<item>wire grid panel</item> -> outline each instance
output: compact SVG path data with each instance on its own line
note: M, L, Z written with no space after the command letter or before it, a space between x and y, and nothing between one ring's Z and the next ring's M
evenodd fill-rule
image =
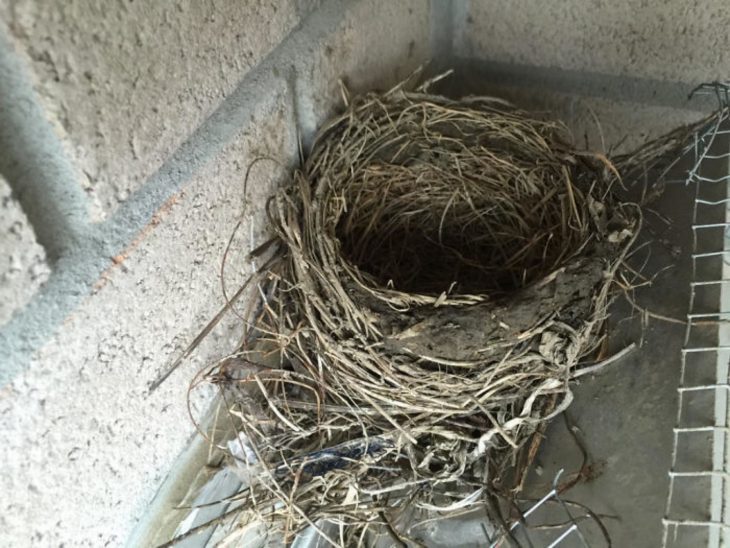
M727 545L730 535L730 512L725 508L728 492L728 445L730 441L728 422L730 339L727 321L730 317L730 251L728 244L730 200L728 190L730 183L730 132L728 120L728 87L721 85L701 86L700 91L717 95L722 111L720 116L695 136L693 144L685 151L692 161L684 184L694 186L692 217L692 239L690 296L682 354L676 423L674 430L668 494L663 522L663 547ZM711 436L712 466L704 470L696 461L687 463L685 448L692 445L693 436ZM706 500L707 490L711 492L709 508L698 501ZM713 231L721 237L707 237ZM704 376L697 373L702 367L705 372Z
M579 545L585 548L591 548L579 523L580 520L595 519L591 514L577 515L570 508L568 503L560 497L559 480L564 470L560 470L553 481L552 489L541 498L524 511L517 508L519 512L519 519L512 522L509 528L509 532L519 544L531 547L537 547L554 548L562 545L569 540L574 540L573 546ZM563 521L562 527L554 528L548 538L541 538L539 542L534 538L536 531L540 529L539 525L530 524L530 521L534 514L550 503L554 503L559 509L559 514ZM504 533L497 533L493 538L488 533L489 548L504 548L514 544L507 544Z

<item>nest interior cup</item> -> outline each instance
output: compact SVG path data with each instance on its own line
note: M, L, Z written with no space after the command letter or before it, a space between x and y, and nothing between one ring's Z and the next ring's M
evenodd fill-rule
M285 309L293 311L289 322L313 328L311 336L282 350L296 354L296 363L312 363L312 357L328 365L322 377L359 397L395 405L394 414L464 408L451 399L464 392L483 399L515 393L509 405L519 405L517 394L529 394L548 379L559 378L566 393L570 368L594 348L594 338L603 318L612 277L638 228L637 209L616 201L610 189L619 175L607 158L577 150L567 143L563 126L531 116L496 98L475 98L459 101L396 88L385 95L371 94L355 99L343 114L323 127L303 168L295 174L295 182L273 200L271 215L287 254L281 281L288 286ZM559 365L549 350L539 351L539 340L548 332L568 346ZM499 386L494 392L484 389L487 379ZM505 382L515 374L519 383Z
M323 229L341 244L342 257L371 278L370 283L409 293L474 293L501 296L529 285L573 256L590 235L586 191L574 183L574 170L587 167L584 160L576 158L562 141L560 125L530 118L495 99L459 105L445 101L383 102L371 99L369 108L357 111L326 135L331 148L311 174L318 179L329 216ZM339 170L336 162L344 160L350 163L348 170Z

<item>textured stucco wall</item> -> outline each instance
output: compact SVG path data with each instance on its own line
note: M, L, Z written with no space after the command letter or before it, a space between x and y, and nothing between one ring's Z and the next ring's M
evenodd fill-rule
M299 21L299 10L294 0L249 0L245 2L190 2L185 0L170 2L108 2L97 0L74 0L59 2L31 0L10 0L0 4L0 17L8 26L17 50L26 58L32 69L35 87L56 130L74 161L78 182L88 194L94 219L103 218L143 183L232 90L247 71L275 47Z
M205 362L232 349L242 329L230 320L214 331L200 350L154 393L148 393L148 385L176 357L223 304L218 275L225 238L239 217L243 203L243 178L247 163L260 154L289 159L295 151L289 111L279 95L259 107L261 112L183 190L173 196L140 235L101 276L89 296L69 315L56 335L36 354L28 369L0 392L1 461L0 488L4 495L0 505L0 545L23 545L29 538L43 546L72 545L100 546L122 544L191 434L185 407L185 390L195 371ZM249 247L250 226L257 244L262 241L263 213L259 208L248 214L245 233L231 257L233 267L227 271L227 281L234 286L251 270L243 256ZM252 175L249 199L259 205L282 176L282 170L270 165ZM199 414L211 395L209 390L195 395L193 409Z
M33 229L19 205L12 195L11 189L0 174L0 251L0 317L0 326L7 322L15 311L24 306L48 277L49 268L46 262L44 248L37 243Z
M519 0L504 2L489 0L456 0L458 23L462 31L455 39L455 55L504 62L646 78L651 79L694 83L727 79L730 75L730 59L726 54L730 41L726 25L730 19L730 4L721 0L702 1L672 0L657 2L642 0L624 0L613 2L602 0L553 1Z

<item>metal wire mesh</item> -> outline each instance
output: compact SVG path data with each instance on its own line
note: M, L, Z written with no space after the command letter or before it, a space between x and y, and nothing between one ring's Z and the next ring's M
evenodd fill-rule
M560 470L553 481L552 489L537 501L528 506L524 511L517 508L520 514L518 520L513 521L509 528L509 532L515 537L519 535L519 544L531 547L540 547L553 548L563 544L567 540L572 539L577 540L579 546L591 548L579 523L580 519L593 517L589 514L577 515L561 497L558 487L563 470ZM532 515L550 503L555 503L558 507L564 521L561 527L553 528L552 533L546 538L540 538L539 542L534 538L536 532L542 527L538 524L531 523ZM501 534L495 539L488 537L490 548L504 548L505 535Z
M722 539L730 532L729 512L723 508L728 488L727 458L729 441L728 411L730 340L725 322L730 318L730 308L727 303L730 286L730 250L726 244L730 230L726 212L730 206L727 190L730 180L728 144L730 140L728 86L720 84L707 84L695 89L696 94L713 94L718 98L721 115L708 126L696 134L692 144L684 151L691 164L683 183L694 188L692 219L692 236L690 296L682 354L676 423L674 430L668 494L663 522L663 547L678 546L719 546ZM711 437L712 465L688 458L686 449L695 440L694 435ZM712 501L704 506L700 498L693 495L701 491L706 500L705 486L710 488ZM699 411L703 406L713 411L704 415ZM697 372L704 368L704 376Z

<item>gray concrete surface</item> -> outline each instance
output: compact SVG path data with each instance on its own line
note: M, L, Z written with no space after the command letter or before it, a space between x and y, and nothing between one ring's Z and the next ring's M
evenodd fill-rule
M6 181L0 175L0 246L2 250L0 270L0 326L6 323L15 311L21 309L28 302L43 283L47 280L50 270L46 262L44 249L36 241L33 229L12 193Z
M0 150L0 170L13 190L14 194L34 228L38 241L44 248L51 264L73 251L87 230L88 220L88 201L81 187L76 184L75 168L70 160L64 153L62 144L56 135L45 111L36 99L31 73L27 70L27 65L15 54L2 20L0 20Z
M623 0L615 3L598 0L577 0L562 2L546 2L538 0L519 0L511 2L456 0L458 26L464 30L456 35L454 47L457 56L515 64L575 70L625 76L636 76L670 82L697 82L727 79L730 74L730 61L725 53L729 42L725 28L730 16L730 5L721 1L706 2L673 0L658 3L641 0Z
M35 0L10 0L0 4L0 17L8 26L16 51L27 60L33 73L35 86L47 114L76 168L77 179L89 198L93 220L103 219L145 181L207 116L231 93L243 76L285 38L300 20L300 8L295 1L250 0L243 4L236 2L104 2L89 0L50 2Z
M290 159L296 151L287 92L283 81L259 107L259 114L238 132L230 144L159 211L145 230L121 253L98 280L93 291L65 321L58 333L37 353L30 367L0 391L0 459L4 464L0 479L0 545L75 546L119 545L124 542L190 436L191 426L185 407L186 388L196 370L234 347L242 328L237 321L224 322L199 349L162 387L150 394L147 386L171 363L223 304L218 276L225 239L240 216L243 205L243 179L248 162L261 155ZM232 267L226 271L227 282L234 286L251 271L245 256L251 245L260 243L265 226L263 210L250 209L231 255ZM282 178L283 171L270 163L251 173L249 201L260 204ZM197 416L207 409L211 392L193 393L193 411Z

